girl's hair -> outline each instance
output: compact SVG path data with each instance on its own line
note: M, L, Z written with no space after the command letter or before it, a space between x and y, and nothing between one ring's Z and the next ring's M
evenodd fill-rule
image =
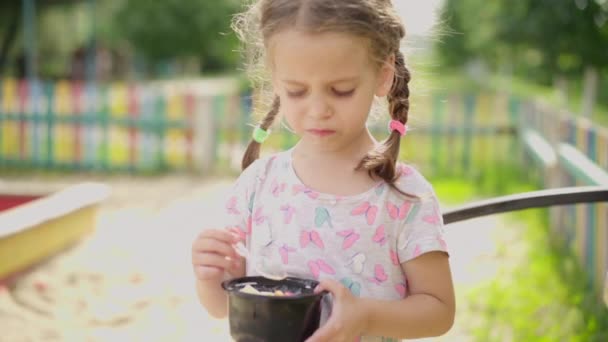
M267 43L274 34L289 28L293 28L312 33L333 32L347 33L368 39L373 60L379 69L391 55L395 56L395 76L391 90L387 97L390 115L394 119L406 124L408 119L409 103L409 89L410 73L405 63L403 54L400 50L400 44L405 35L405 29L390 0L256 0L247 11L235 17L233 27L246 45L245 55L247 56L248 68L254 87L263 93L269 89L269 76L265 69L267 60L266 51ZM357 169L366 169L369 174L378 176L393 186L395 181L399 176L396 171L396 163L399 153L401 135L393 130L388 138L374 150L368 153L359 164ZM279 112L280 104L278 96L273 95L272 104L259 124L262 129L268 130ZM243 170L259 157L260 144L252 140L245 153L242 163ZM264 107L265 103L261 99L255 107Z

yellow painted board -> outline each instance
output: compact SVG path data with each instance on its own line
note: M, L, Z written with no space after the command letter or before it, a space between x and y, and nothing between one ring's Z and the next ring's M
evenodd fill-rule
M38 224L23 231L0 238L0 280L28 268L47 259L80 239L94 230L98 204L93 204L62 216Z
M95 229L96 221L96 215L99 205L110 195L110 187L100 183L83 183L70 186L62 190L36 199L18 206L0 212L0 281L16 273L20 273L60 251ZM8 192L4 191L2 195L20 194L19 188Z

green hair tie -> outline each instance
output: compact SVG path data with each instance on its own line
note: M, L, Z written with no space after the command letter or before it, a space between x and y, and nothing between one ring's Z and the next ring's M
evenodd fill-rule
M258 126L256 126L253 132L253 139L260 144L262 144L268 137L270 133L267 131Z

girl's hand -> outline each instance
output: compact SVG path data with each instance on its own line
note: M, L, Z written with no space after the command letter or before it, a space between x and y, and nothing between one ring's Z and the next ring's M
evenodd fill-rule
M324 342L329 341L334 342L349 342L358 341L363 332L365 331L367 322L366 315L360 302L360 299L356 297L345 287L341 283L331 280L322 280L319 285L315 290L315 292L326 290L333 294L333 305L331 314L326 324L317 330L306 342Z
M205 282L208 281L215 281L222 282L226 271L233 276L243 275L245 272L245 264L242 257L238 256L232 246L240 239L226 230L210 229L205 229L192 244L192 261L194 272L198 280Z

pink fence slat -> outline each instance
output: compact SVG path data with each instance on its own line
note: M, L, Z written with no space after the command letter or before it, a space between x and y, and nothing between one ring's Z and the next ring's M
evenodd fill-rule
M138 86L133 84L129 84L127 91L127 108L129 117L131 120L131 124L129 128L129 163L131 168L135 168L137 161L137 151L138 133L139 129L136 123L139 122L140 108L140 92Z

